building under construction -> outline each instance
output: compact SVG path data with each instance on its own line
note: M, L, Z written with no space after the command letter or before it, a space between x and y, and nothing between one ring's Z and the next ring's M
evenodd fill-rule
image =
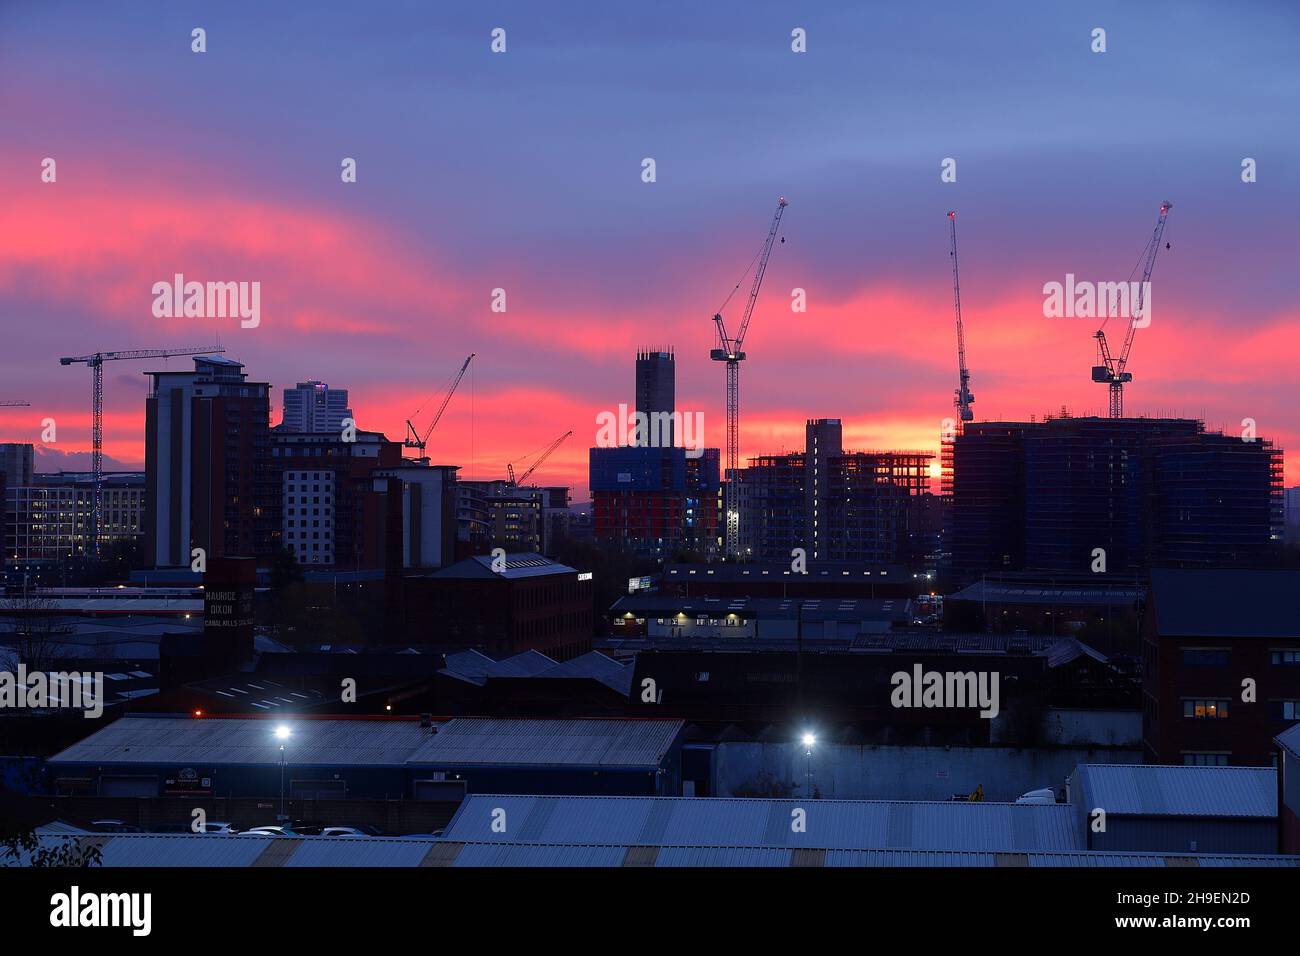
M916 451L845 452L842 445L842 428L840 419L816 419L807 421L805 452L753 457L737 483L740 554L752 560L790 560L794 548L804 548L808 560L823 560L920 565L929 549L926 533L932 453Z
M1269 561L1281 540L1282 452L1269 442L1206 432L1203 422L1187 419L1060 417L1037 422L968 423L953 443L951 547L953 577L960 583L1002 571L1084 573L1099 569L1099 548L1108 573L1140 574L1153 565L1190 566L1261 564Z

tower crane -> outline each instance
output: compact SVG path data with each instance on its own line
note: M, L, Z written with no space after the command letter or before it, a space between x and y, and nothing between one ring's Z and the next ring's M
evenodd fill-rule
M573 434L572 429L562 435L550 444L524 473L516 479L512 463L507 464L508 483L517 486L523 484L544 461L569 437Z
M1158 219L1150 239L1139 262L1143 268L1142 280L1138 287L1135 307L1130 310L1132 314L1122 349L1118 357L1112 357L1104 331L1105 320L1094 336L1098 345L1099 364L1091 368L1092 381L1107 384L1109 392L1109 418L1123 418L1123 386L1133 378L1132 373L1127 371L1126 367L1139 319L1145 319L1145 296L1162 239L1168 213L1172 207L1172 203L1166 200L1160 206Z
M103 363L107 361L135 360L221 353L225 351L220 345L201 348L157 349L103 351L81 356L59 358L60 365L85 364L92 369L92 459L93 497L90 534L92 549L95 558L99 555L99 535L102 512L102 487L103 477L102 454L103 424Z
M444 390L443 398L427 429L420 435L410 419L406 419L407 435L403 442L405 447L418 449L419 453L417 460L427 462L425 451L427 440L441 418L475 354L471 353L465 360L457 373L455 373L449 384ZM418 415L424 406L423 403L414 414Z
M958 430L962 423L973 420L973 413L970 406L976 400L970 390L970 374L966 362L964 330L961 308L959 274L955 223L956 211L949 211L947 215L950 222L950 255L952 259L954 305L959 367L959 385L954 394L954 404L958 411Z
M736 504L735 473L738 467L739 365L746 357L743 347L745 337L787 202L784 197L780 197L767 236L755 261L756 265L751 286L737 334L733 339L728 336L722 312L731 297L739 287L739 283L713 317L717 338L717 346L710 351L710 359L726 363L726 444L724 509L726 513L727 550L733 555L738 553L738 532L739 518Z

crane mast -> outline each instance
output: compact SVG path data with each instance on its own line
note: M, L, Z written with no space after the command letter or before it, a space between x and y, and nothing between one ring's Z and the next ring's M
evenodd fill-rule
M1131 310L1132 314L1121 352L1117 357L1112 355L1103 328L1099 328L1093 337L1097 340L1099 364L1092 367L1092 381L1108 384L1109 408L1109 418L1122 418L1124 413L1123 400L1123 386L1134 378L1126 368L1139 320L1146 320L1146 294L1162 239L1168 214L1173 204L1166 200L1160 206L1158 220L1142 257L1142 279L1137 289L1135 306Z
M754 275L738 332L734 339L728 336L721 309L713 316L717 335L717 346L709 352L711 360L724 362L726 369L726 440L724 477L725 483L724 507L726 524L726 545L729 553L738 554L738 517L734 479L738 464L739 373L739 363L746 358L743 344L750 322L787 201L784 197L780 197L770 228L757 259Z
M99 352L81 356L59 358L60 365L85 364L92 369L92 462L93 494L90 535L92 552L95 557L99 557L102 508L103 465L102 460L103 419L103 363L107 361L134 360L220 353L225 351L220 345L206 348L124 350Z
M958 411L958 430L962 423L973 420L973 413L970 406L976 400L970 390L970 374L966 362L964 327L961 308L959 273L955 223L956 211L949 211L947 215L950 222L950 254L952 261L954 309L957 338L959 373L959 385L954 394L954 404Z

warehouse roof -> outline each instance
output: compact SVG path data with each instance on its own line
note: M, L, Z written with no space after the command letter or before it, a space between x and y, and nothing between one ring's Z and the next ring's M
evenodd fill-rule
M193 764L212 765L279 764L281 743L273 733L282 721L253 718L127 717L120 719L52 757L49 764ZM292 731L285 749L296 766L401 766L428 736L428 728L422 730L418 720L395 720L307 719L297 718L283 721Z
M1274 742L1295 756L1300 757L1300 723L1297 723L1288 730L1274 738Z
M675 845L569 844L452 841L426 838L359 838L313 837L294 839L216 835L103 834L91 836L41 836L44 849L69 840L100 847L102 867L242 867L246 866L385 867L612 867L635 866L678 867L1154 867L1300 867L1300 856L1174 855L1087 851L1044 853L899 850L810 850L786 847L710 847Z
M517 842L858 849L952 850L1000 852L1071 851L1086 848L1070 806L967 802L808 800L777 800L730 798L469 795L446 828L445 839L469 842L498 840ZM504 809L507 832L493 833L493 813ZM795 810L804 810L805 831L794 832Z
M1295 611L1294 595L1300 592L1300 569L1152 569L1151 574L1151 596L1155 609L1154 620L1158 635L1172 637L1250 638L1265 639L1300 637L1300 615Z
M682 731L682 719L523 719L455 718L440 726L409 759L410 764L459 767L490 766L657 768Z
M532 552L506 554L504 558L504 569L498 572L493 570L493 559L491 555L472 556L433 573L427 576L437 579L458 578L487 579L504 578L510 580L548 575L577 573L575 569Z
M1125 606L1135 604L1145 596L1145 589L1139 586L1127 587L1062 584L1047 582L977 581L948 596L947 600L954 602L988 602L998 604L1090 606Z
M1273 768L1168 766L1129 764L1080 764L1072 775L1080 787L1082 803L1090 808L1103 808L1108 815L1267 818L1277 816L1277 773Z
M533 649L498 661L475 650L466 651L447 655L442 673L466 682L482 686L494 678L587 678L603 684L625 697L629 693L633 676L632 667L596 651L586 653L561 663Z

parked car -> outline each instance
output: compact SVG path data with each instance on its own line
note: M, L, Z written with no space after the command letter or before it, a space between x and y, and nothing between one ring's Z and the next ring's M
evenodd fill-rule
M388 832L380 827L368 824L335 824L336 828L340 827L356 831L362 835L375 836L391 836Z
M143 832L141 827L127 824L123 821L118 819L105 819L101 820L92 821L91 826L92 831L106 833L138 833Z
M249 836L274 837L298 837L304 835L297 832L290 826L274 825L255 827L242 831L238 835Z
M353 827L343 826L336 826L332 827L325 827L320 835L328 837L351 837L358 838L371 836Z
M204 826L202 832L209 834L217 833L231 835L236 834L240 831L227 822L213 822L209 821Z
M1015 800L1015 804L1054 804L1057 802L1054 789L1049 787L1028 792L1022 795Z

